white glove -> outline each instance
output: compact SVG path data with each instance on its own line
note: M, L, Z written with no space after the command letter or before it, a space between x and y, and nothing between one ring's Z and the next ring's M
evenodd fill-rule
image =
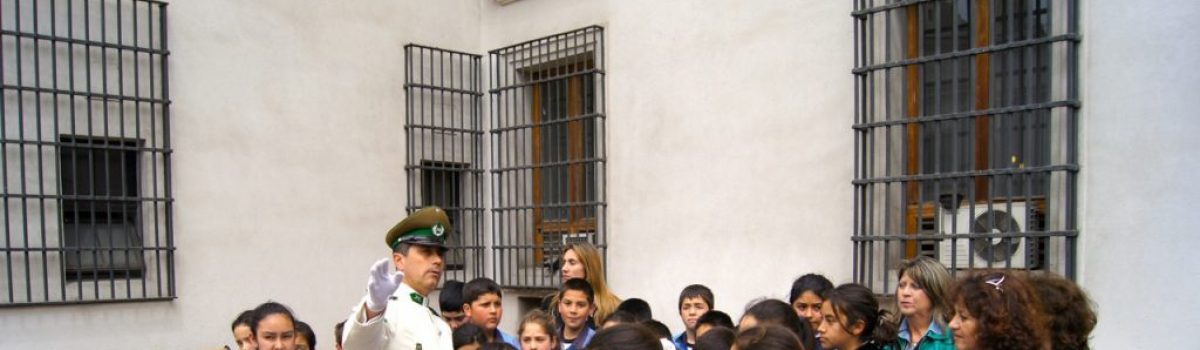
M390 298L398 288L404 277L403 273L399 271L393 273L389 273L391 261L391 258L385 258L376 262L371 269L367 289L368 289L367 308L373 312L380 312L385 309Z

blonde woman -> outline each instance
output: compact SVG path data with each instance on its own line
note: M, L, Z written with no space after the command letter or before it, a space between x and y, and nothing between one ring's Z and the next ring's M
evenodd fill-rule
M597 249L589 243L572 243L565 246L561 252L561 281L566 281L575 278L581 278L586 280L594 290L596 311L593 316L593 325L603 325L608 316L614 312L621 301L608 287L606 282L603 261ZM558 302L555 295L551 295L543 302L543 309L554 314Z
M954 344L951 332L947 325L951 306L948 297L953 280L947 269L938 261L928 257L919 257L902 262L898 270L899 281L897 285L896 298L901 317L898 335L897 350L954 350Z

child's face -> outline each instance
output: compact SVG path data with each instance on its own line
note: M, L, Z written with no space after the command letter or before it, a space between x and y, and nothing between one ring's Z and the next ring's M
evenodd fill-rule
M526 323L523 331L519 336L522 350L549 350L556 349L556 342L551 333L540 325L535 323Z
M817 294L812 291L804 291L792 304L798 315L808 321L814 330L820 326L823 317L821 311L823 300Z
M501 319L503 311L500 296L493 293L488 293L481 296L471 303L464 306L464 312L471 323L482 328L486 331L493 331L498 325Z
M254 342L257 349L291 349L295 348L296 338L295 325L291 319L284 315L278 314L272 314L264 318L259 322L256 336Z
M442 317L452 329L457 329L466 322L466 316L463 310L452 311L442 310Z
M710 306L702 298L696 297L690 297L688 298L684 298L679 310L681 319L688 330L695 331L698 318L710 310Z
M594 310L593 305L589 302L586 294L582 291L570 290L566 290L563 294L559 301L558 309L559 313L562 317L565 327L572 329L579 329L585 326L588 318Z
M312 350L311 345L306 337L299 334L297 334L295 341L295 346L294 350Z
M816 332L820 335L819 340L823 348L827 349L850 350L854 349L857 338L854 330L849 330L842 326L847 322L844 316L839 317L834 311L833 306L827 301L822 304L822 321ZM856 328L854 325L850 327Z
M239 325L233 329L233 334L239 349L245 350L246 349L251 349L253 344L252 333L249 325L243 324Z

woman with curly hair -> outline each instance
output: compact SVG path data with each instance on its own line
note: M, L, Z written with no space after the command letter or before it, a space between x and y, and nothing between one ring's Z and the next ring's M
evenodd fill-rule
M1041 309L1046 318L1046 326L1050 333L1050 340L1053 350L1089 350L1088 338L1097 323L1097 317L1092 308L1092 303L1083 290L1075 283L1059 276L1046 274L1032 276L1028 279L1037 292L1042 302Z
M1005 272L990 272L967 277L958 283L951 294L954 301L955 314L949 325L952 331L956 348L960 350L990 350L994 349L1017 350L1044 350L1050 348L1041 313L1039 297L1025 279Z

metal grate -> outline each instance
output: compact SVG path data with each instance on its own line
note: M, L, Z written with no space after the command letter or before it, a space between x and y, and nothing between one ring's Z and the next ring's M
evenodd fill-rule
M481 56L472 54L412 44L405 46L405 68L406 116L405 129L407 156L406 174L408 192L407 209L410 213L422 207L436 205L446 210L454 230L447 242L449 249L446 255L446 279L465 281L481 276L484 268L484 229L483 186L482 109Z
M0 104L4 119L0 126L0 179L2 183L3 237L0 255L0 306L14 306L160 300L175 298L174 247L172 227L171 163L166 2L142 0L4 0L0 2Z
M494 262L496 281L503 286L514 288L557 288L560 284L558 254L564 242L583 241L593 243L603 250L606 245L605 158L605 95L603 41L603 28L594 26L528 41L490 51L490 63L492 70L491 108L492 182Z
M994 268L1044 272L1050 271L1074 278L1078 230L1076 218L1077 131L1079 102L1077 92L1077 10L1075 1L1023 0L856 0L853 15L855 26L855 133L854 280L882 293L893 293L898 260L923 255L937 258L957 273Z

